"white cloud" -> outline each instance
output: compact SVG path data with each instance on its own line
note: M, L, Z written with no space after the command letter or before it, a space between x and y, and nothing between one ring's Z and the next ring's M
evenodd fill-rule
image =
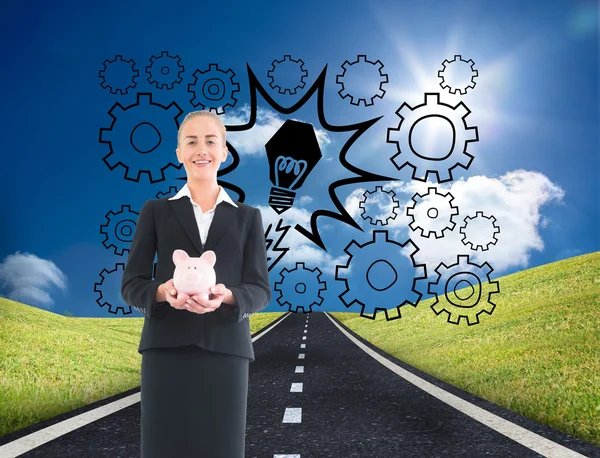
M314 199L310 196L308 195L304 195L300 197L296 199L295 198L295 203L302 205L311 203Z
M240 156L262 154L264 150L265 145L279 129L288 118L282 119L277 112L268 109L258 108L255 123L250 130L238 132L234 131L228 131L227 134L228 141L233 145ZM247 123L250 118L250 106L247 104L229 114L224 114L221 118L225 125L242 125ZM331 143L331 139L326 131L315 128L315 134L322 152L327 145ZM296 121L303 122L307 122L296 118L289 118Z
M64 291L67 287L67 279L64 273L52 262L28 253L23 254L18 251L14 254L8 255L0 265L0 286L8 299L32 305L47 307L53 306L54 302L47 290L53 286L57 286Z
M284 266L289 267L294 267L297 262L304 262L307 268L311 268L317 267L326 275L335 275L335 268L336 264L342 264L347 256L343 256L339 258L334 258L325 251L308 240L304 236L294 229L296 224L306 227L310 227L311 212L306 210L292 207L280 216L270 206L258 206L261 212L265 231L269 224L274 224L270 234L275 238L278 233L273 230L277 225L279 219L283 218L283 224L291 226L279 247L285 248L289 248L289 250L276 265L273 271L279 272Z
M415 182L408 183L392 182L383 185L384 190L393 190L401 206L396 210L399 215L384 226L373 226L359 216L363 211L358 206L366 189L358 189L352 192L345 201L345 209L358 221L363 221L363 228L390 230L390 237L401 242L409 238L420 248L415 260L427 265L428 276L435 275L434 270L441 261L447 265L456 263L458 254L469 254L471 262L481 264L487 261L496 273L515 266L527 268L531 250L541 251L544 245L538 230L553 223L540 214L541 207L553 201L561 203L565 192L541 173L522 170L515 170L497 178L478 176L458 180L449 185ZM413 231L408 227L412 219L406 215L406 205L411 204L414 193L425 194L429 187L436 187L439 193L450 192L454 199L453 204L459 207L459 215L454 217L456 224L453 231L447 230L442 238L436 239L433 233L428 238L422 237L420 231ZM482 211L485 216L493 215L496 219L496 225L500 227L500 233L496 235L498 242L484 251L474 251L462 242L463 236L460 232L466 216L475 216L477 211ZM493 226L469 221L467 236L476 245L476 240L481 238L481 232ZM419 201L415 208L415 218L424 226L431 225L430 230L441 232L442 227L433 225L424 212L416 211L426 207ZM444 214L442 206L436 206L440 212L435 221L450 217L449 210ZM486 238L492 240L491 231ZM482 218L479 222L487 223Z

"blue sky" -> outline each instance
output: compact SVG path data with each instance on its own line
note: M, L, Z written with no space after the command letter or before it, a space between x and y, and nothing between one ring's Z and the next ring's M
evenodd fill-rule
M123 166L111 171L102 159L111 151L100 139L100 129L111 128L110 109L117 103L126 107L137 103L137 93L151 93L153 102L167 106L174 101L184 114L195 109L187 85L194 82L194 72L215 63L223 70L231 69L239 86L234 107L226 107L222 117L228 127L246 125L251 110L256 110L258 122L249 129L228 133L228 140L239 156L238 168L219 178L244 190L245 202L262 209L265 226L281 219L292 227L280 244L290 249L270 271L272 284L282 281L281 268L293 269L298 261L322 271L320 281L326 283L323 303L312 310L361 311L358 303L347 309L339 298L346 285L335 279L335 266L345 266L349 257L344 248L374 240L373 230L387 230L388 239L403 244L409 239L420 249L415 262L427 266L428 281L436 280L435 266L456 263L458 255L470 255L471 263L488 263L494 270L490 278L600 249L598 197L598 52L597 3L590 1L488 1L361 2L230 2L226 8L200 2L180 3L167 9L160 2L86 5L63 1L60 6L41 4L32 12L19 5L3 6L0 33L6 43L4 68L0 76L5 91L2 148L5 223L0 248L0 295L57 313L91 317L123 317L99 306L94 284L101 281L100 272L126 261L126 256L104 246L100 230L109 211L119 212L124 204L138 212L145 201L182 183L184 171L168 168L162 181L152 183L145 174L137 181L126 180ZM409 167L399 170L390 159L399 152L396 145L386 141L388 129L399 129L401 119L395 112L405 103L412 109L425 102L425 93L439 93L441 102L455 107L461 102L471 111L464 119L468 127L477 127L479 141L469 143L468 150L474 157L467 171L458 167L449 183L412 181ZM267 205L271 186L264 145L288 118L313 124L323 156L298 191L293 207L279 216ZM356 256L348 274L351 292L346 296L392 307L399 297L410 298L415 269L397 244L381 243L365 257ZM411 229L406 207L416 193L424 194L430 186L452 195L460 211L455 227L438 239ZM326 251L293 228L297 224L310 231L311 216L320 210L338 211L328 195L332 182L358 176L340 164L340 151L347 145L346 161L358 169L391 179L342 185L335 190L341 205L362 230L325 215L315 220ZM494 218L501 231L487 251L469 249L459 231L466 216L475 216L477 211ZM286 54L303 61L305 86L292 95L269 87L268 69ZM102 87L99 71L117 55L133 60L139 73L135 87L122 94ZM457 55L474 62L475 86L462 95L440 87L442 63ZM412 142L423 151L449 150L453 127L438 117L416 124ZM161 90L147 81L146 67L163 51L181 57L182 82ZM159 116L161 144L151 153L129 160L155 170L175 159L176 125ZM398 216L377 227L361 216L360 201L377 186L395 193L396 210L386 207L386 195L365 202L371 215ZM313 88L316 92L296 112L285 114L259 95L252 106L247 65L277 105L290 108ZM373 292L363 278L370 261L381 290L392 281L385 256L392 256L399 281L384 292ZM320 124L319 109L330 126L347 126L380 118L350 144L351 131L337 132ZM355 99L372 97L380 87L386 92L369 106L356 106L340 95L339 74ZM112 305L119 303L120 272L103 281L102 294ZM481 217L471 228L469 239L494 240ZM358 61L359 54L380 63L388 80L380 85L373 65ZM283 284L281 302L299 300L290 279ZM154 132L140 128L136 142L152 146ZM312 271L299 277L314 291L320 287ZM111 137L121 146L131 132L118 131ZM319 107L316 84L323 75L323 105ZM277 291L267 311L286 311L277 301ZM154 111L139 111L146 122L154 122ZM293 80L294 74L279 73L282 86ZM344 72L344 62L358 62ZM418 286L426 297L428 287Z

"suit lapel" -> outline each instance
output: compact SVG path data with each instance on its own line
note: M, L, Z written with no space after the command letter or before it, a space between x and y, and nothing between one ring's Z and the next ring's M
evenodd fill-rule
M216 244L222 235L231 227L235 225L235 220L237 216L237 208L227 202L221 202L216 207L214 217L208 232L206 243L204 249L209 250L213 248Z
M222 202L216 206L214 217L209 229L205 246L202 245L198 227L191 202L188 197L184 197L174 200L167 200L177 219L190 240L200 253L210 249L216 244L222 235L228 228L232 226L237 215L237 208L226 202Z

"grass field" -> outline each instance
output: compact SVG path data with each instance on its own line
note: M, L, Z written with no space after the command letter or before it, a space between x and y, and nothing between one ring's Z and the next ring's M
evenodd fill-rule
M480 314L480 324L471 326L446 323L445 313L437 317L429 306L431 300L403 309L402 319L388 322L379 313L376 320L362 318L356 313L331 313L362 337L407 363L471 393L594 444L600 445L600 251L531 269L499 279L501 292L492 296L497 305L493 315ZM0 436L139 386L141 357L137 350L144 318L82 318L66 317L8 300L0 298ZM279 317L282 313L257 313L250 318L251 333L256 332Z

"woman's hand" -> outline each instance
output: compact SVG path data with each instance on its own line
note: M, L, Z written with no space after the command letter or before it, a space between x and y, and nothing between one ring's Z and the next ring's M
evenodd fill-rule
M184 306L190 312L201 314L211 312L219 308L225 297L230 291L226 288L224 284L218 284L210 288L210 295L208 300L206 300L197 295L194 295L188 298Z
M177 296L177 291L173 283L173 279L170 279L162 285L164 289L166 300L172 307L181 310L186 310L186 305L190 295L184 294Z

